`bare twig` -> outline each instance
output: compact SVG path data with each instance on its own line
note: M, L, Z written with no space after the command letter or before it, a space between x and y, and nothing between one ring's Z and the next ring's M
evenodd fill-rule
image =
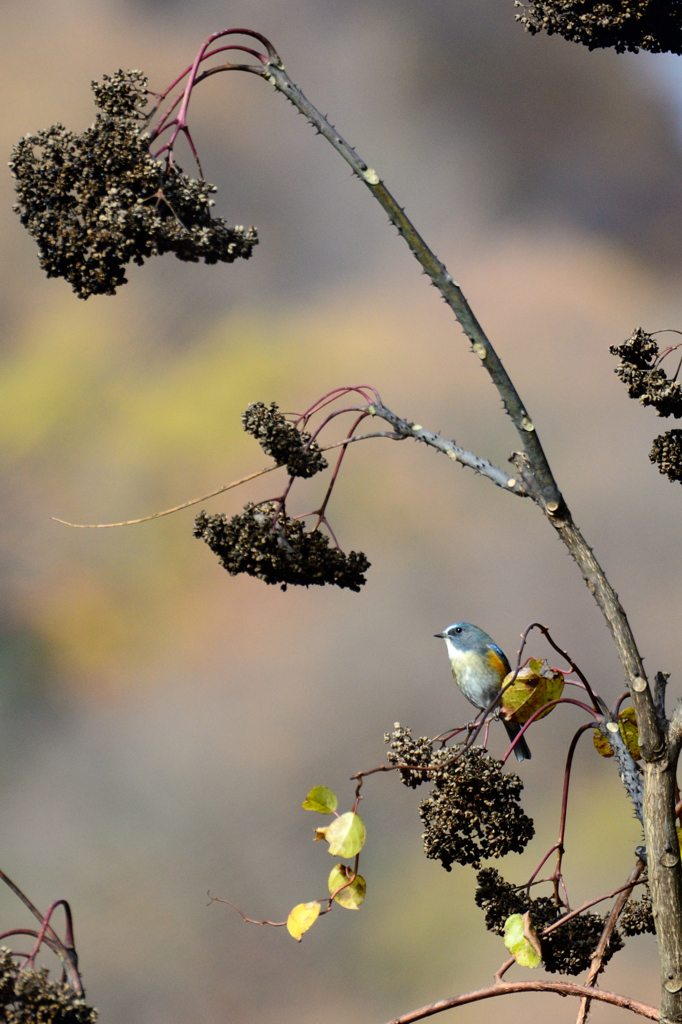
M633 888L645 867L643 860L638 860L628 879L628 883L624 886L612 908L601 935L600 939L593 955L589 972L586 982L587 987L594 986L603 968L603 960L617 922L632 892ZM586 1024L589 1014L591 1001L589 997L583 997L575 1024Z
M286 921L278 922L273 922L269 920L257 920L248 918L236 904L226 899L211 895L210 890L207 894L211 902L218 902L229 905L235 909L239 914L244 922L260 926L284 927L287 923Z
M490 480L504 490L522 497L530 496L522 482L507 471L498 468L485 459L469 451L418 424L412 423L398 416L385 406L379 400L369 406L368 410L371 415L382 418L392 426L396 435L406 439L411 437L428 445L443 453L454 461L458 462Z

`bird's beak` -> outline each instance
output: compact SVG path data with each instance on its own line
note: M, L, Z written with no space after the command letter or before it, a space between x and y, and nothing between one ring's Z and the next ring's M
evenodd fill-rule
M436 638L445 638L446 634L442 632L440 633L432 635Z

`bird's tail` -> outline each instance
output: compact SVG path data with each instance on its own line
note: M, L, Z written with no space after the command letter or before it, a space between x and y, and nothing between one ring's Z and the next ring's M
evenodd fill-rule
M514 747L514 753L518 762L531 759L531 754L524 734ZM515 722L509 721L502 719L510 741L513 741L521 730L521 726Z

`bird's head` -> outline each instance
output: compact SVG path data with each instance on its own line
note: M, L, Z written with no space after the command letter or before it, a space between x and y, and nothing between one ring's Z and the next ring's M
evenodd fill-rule
M447 645L461 651L468 651L480 648L490 639L482 629L470 623L459 622L449 626L442 632L433 636L444 639Z

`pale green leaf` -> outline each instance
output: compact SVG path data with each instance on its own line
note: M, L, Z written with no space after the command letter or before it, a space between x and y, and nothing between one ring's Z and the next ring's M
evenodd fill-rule
M357 909L364 899L366 894L366 882L362 876L357 875L351 883L347 884L353 876L352 869L344 864L336 864L328 877L328 890L331 895L344 886L333 898L338 904L347 909Z
M507 918L505 925L505 932L504 943L519 965L531 968L537 968L541 963L541 957L526 936L526 930L524 926L524 916L520 914L514 914Z
M325 839L329 844L329 853L335 856L340 856L346 858L352 858L361 850L365 842L365 827L358 813L347 812L334 820L329 826L316 830L315 840Z
M338 800L336 794L331 790L324 786L316 786L311 789L302 805L303 809L325 814L333 813L336 809L338 805Z
M293 908L288 917L286 926L290 935L300 942L302 934L306 932L314 923L320 912L320 905L318 902L300 903Z

